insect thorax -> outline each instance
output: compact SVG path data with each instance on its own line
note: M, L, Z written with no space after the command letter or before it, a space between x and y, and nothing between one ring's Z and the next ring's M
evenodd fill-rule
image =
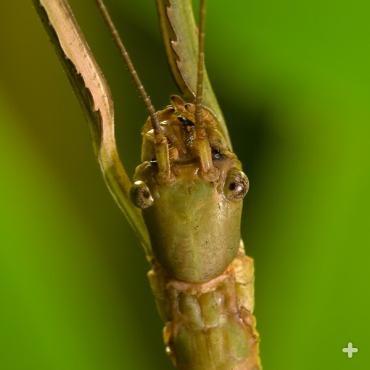
M155 136L148 119L143 130L142 162L137 168L135 174L135 183L131 192L134 203L143 209L143 215L149 231L154 256L172 278L189 282L202 282L214 278L223 272L235 257L239 248L242 201L248 189L248 179L241 169L241 165L235 154L229 149L222 135L218 130L217 120L208 109L203 108L202 113L205 135L208 142L212 159L212 170L205 173L200 165L198 150L196 144L195 109L194 104L184 102L181 98L174 96L171 100L172 104L156 114L168 144L168 152L170 167L170 176L164 178L159 172L155 146Z

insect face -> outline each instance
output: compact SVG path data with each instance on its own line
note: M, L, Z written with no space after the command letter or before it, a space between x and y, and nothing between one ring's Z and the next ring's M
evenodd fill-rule
M194 117L195 104L185 103L180 97L172 97L172 104L157 114L164 135L168 146L168 155L170 166L170 176L165 178L161 175L156 152L156 141L154 132L149 121L144 125L143 138L142 164L137 167L135 177L136 181L131 192L135 204L143 209L143 215L148 228L155 257L175 279L194 282L206 281L222 273L235 256L239 248L242 201L248 189L248 179L241 169L241 165L235 154L231 152L217 128L217 122L211 112L204 108L202 112L206 139L210 149L210 170L203 171L201 154L197 145L196 125ZM146 203L145 194L149 195L154 199Z

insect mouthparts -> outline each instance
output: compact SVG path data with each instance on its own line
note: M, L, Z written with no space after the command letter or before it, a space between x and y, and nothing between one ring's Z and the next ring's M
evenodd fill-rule
M180 115L177 117L178 119L184 126L188 126L195 127L195 123L188 119Z

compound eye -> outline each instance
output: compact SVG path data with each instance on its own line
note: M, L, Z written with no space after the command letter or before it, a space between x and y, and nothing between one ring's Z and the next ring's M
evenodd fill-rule
M226 179L224 187L224 193L227 199L232 201L241 200L245 197L249 189L249 181L246 175L242 171L234 169L230 171Z
M219 149L213 148L212 149L212 159L215 160L219 160L223 159L223 155L221 153Z
M133 202L136 207L143 209L150 207L153 204L154 200L147 185L142 181L135 181L133 185L130 190L130 195Z

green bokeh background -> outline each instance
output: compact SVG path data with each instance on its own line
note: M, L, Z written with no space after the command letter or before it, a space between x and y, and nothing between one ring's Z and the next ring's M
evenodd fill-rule
M268 0L261 2L235 0L231 2L209 0L206 43L208 71L228 122L235 149L244 164L251 181L242 227L248 254L255 258L257 315L265 370L370 369L370 326L369 322L370 172L370 34L368 1L318 1ZM0 7L0 171L0 370L160 370L171 369L161 342L161 325L146 279L147 266L142 250L104 185L94 158L87 125L84 116L30 1L2 1ZM140 128L147 116L92 0L72 0L72 5L113 91L117 114L117 135L123 159L131 174L139 159ZM109 0L108 4L157 108L168 104L168 96L177 91L170 77L160 37L154 1ZM351 340L361 350L351 361L340 350Z

